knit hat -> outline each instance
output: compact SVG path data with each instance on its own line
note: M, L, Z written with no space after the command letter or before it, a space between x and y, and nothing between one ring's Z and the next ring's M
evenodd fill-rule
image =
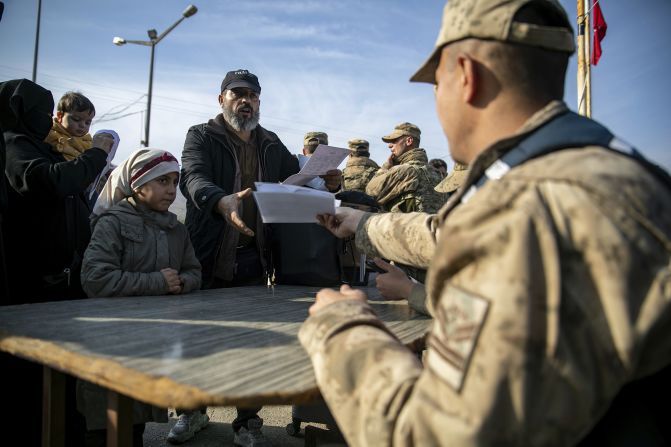
M100 215L120 201L127 197L131 197L136 189L150 181L168 173L175 172L179 173L179 164L176 158L168 152L163 150L150 148L141 148L132 153L128 159L116 167L108 179L93 209L93 214Z

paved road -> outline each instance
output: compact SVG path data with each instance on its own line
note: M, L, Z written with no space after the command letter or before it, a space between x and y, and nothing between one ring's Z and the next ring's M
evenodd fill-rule
M231 423L235 417L235 409L231 407L211 407L207 409L211 420L208 426L197 434L193 439L181 445L185 447L220 447L233 445L233 434ZM285 428L287 424L291 422L291 406L266 406L261 410L260 415L264 420L263 431L275 447L302 447L305 439L292 437L288 435ZM171 446L166 441L166 437L170 429L176 422L176 418L173 413L169 422L164 424L148 423L144 437L144 447L158 447ZM326 427L320 424L310 424L322 428Z

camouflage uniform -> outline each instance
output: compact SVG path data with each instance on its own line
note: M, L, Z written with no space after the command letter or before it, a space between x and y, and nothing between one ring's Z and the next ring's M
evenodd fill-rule
M446 201L445 195L434 190L435 186L441 181L440 174L428 165L428 159L424 149L416 148L403 153L397 160L398 165L390 166L385 163L371 180L366 188L366 193L376 199L387 211L396 212L411 212L416 211L432 213L437 211Z
M453 200L435 217L421 213L377 215L364 219L357 232L357 247L369 253L425 268L429 267L427 308L436 320L429 337L425 369L385 328L368 305L350 301L333 304L307 320L299 335L313 360L318 383L350 445L468 445L496 443L546 445L570 445L578 441L605 412L616 393L626 383L657 371L668 363L671 350L671 293L668 285L671 277L671 220L666 210L671 209L671 195L657 193L664 187L635 162L597 146L573 150L564 150L530 161L512 170L499 181L488 183L463 206ZM563 104L553 104L529 122L526 130L536 128L564 109ZM472 169L481 173L505 148L499 146L482 153Z
M361 139L353 139L348 142L349 149L353 151L343 172L343 190L366 192L366 185L379 169L377 163L369 158L369 142Z
M598 146L569 148L534 158L512 168L503 178L488 182L462 204L465 192L495 161L531 133L568 110L562 102L552 102L532 116L516 134L495 143L476 157L465 185L438 214L379 215L362 220L356 235L358 247L396 261L429 267L428 306L435 319L429 337L425 368L382 324L369 305L348 299L329 305L307 320L298 335L313 361L319 387L350 445L574 445L590 431L625 384L659 371L670 363L671 341L671 194L655 176L634 160ZM480 0L468 4L452 0L447 5L443 23L470 23L458 16L475 12L485 30L491 33L493 13L520 7L524 1ZM570 24L557 2L544 0L545 7L562 12L568 29ZM554 27L553 43L572 43L572 39L563 39Z

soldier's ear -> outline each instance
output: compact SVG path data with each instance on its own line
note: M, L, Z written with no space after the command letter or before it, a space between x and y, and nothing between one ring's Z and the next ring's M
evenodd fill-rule
M461 92L462 100L467 103L472 103L476 96L478 89L479 78L477 62L468 55L466 54L460 54L457 56L456 65L457 71L459 78L459 85L462 91Z

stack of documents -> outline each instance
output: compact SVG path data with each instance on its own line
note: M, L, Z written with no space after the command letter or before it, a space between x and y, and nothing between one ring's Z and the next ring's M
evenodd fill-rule
M309 158L303 161L301 171L289 177L282 184L255 182L256 190L253 194L264 223L317 223L316 214L335 214L335 207L340 205L331 192L301 186L336 168L352 152L347 149L324 145L320 144Z
M264 223L317 223L316 214L335 214L336 201L333 193L300 186L271 183L255 182L256 189L253 193L259 212Z

